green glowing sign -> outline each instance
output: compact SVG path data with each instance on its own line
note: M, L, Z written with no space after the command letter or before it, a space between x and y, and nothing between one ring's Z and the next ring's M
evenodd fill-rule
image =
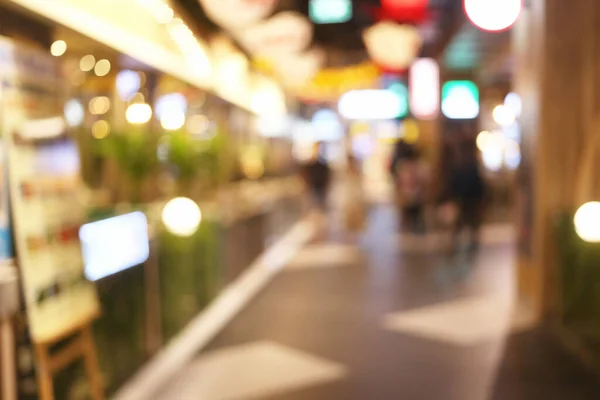
M352 17L353 13L351 0L310 0L309 9L309 16L312 21L317 24L331 24L348 22Z
M402 118L407 116L409 111L408 88L404 83L400 82L395 82L388 87L389 91L397 95L399 102L398 113L397 118Z
M444 84L442 90L442 112L448 119L473 119L478 117L480 108L479 101L479 90L475 83L466 80L462 81L449 81Z

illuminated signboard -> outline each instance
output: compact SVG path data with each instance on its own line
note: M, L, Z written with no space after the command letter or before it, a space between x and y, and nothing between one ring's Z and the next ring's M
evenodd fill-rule
M390 90L353 90L343 95L339 100L338 107L340 114L345 118L353 120L382 120L399 118L406 115L408 102L404 97L397 92Z
M353 12L352 7L352 2L349 0L311 0L309 6L309 16L312 21L317 24L331 24L348 22L352 17Z
M400 109L397 118L402 118L406 116L409 111L408 88L404 83L400 82L396 82L389 85L388 90L397 95L400 101Z
M140 211L86 224L81 227L79 233L84 261L84 271L86 278L93 282L145 262L149 256L148 222L145 215Z
M439 114L439 98L440 94L439 88L440 84L439 77L439 67L436 61L432 59L425 58L415 61L412 65L410 71L410 79L409 83L410 95L410 107L412 115L417 118L424 119L433 119Z
M479 101L479 91L475 83L468 81L448 81L443 85L442 92L442 103L441 107L443 115L450 119L473 119L478 117L480 108Z

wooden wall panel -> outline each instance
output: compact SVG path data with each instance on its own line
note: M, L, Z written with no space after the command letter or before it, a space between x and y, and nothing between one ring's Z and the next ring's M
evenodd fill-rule
M554 222L558 211L575 208L579 205L577 195L577 177L581 167L582 153L589 144L591 136L600 134L593 122L600 110L600 24L595 23L600 19L600 2L593 0L566 1L562 0L532 0L526 15L526 34L516 38L522 42L516 43L517 69L514 86L524 99L524 110L522 118L525 158L531 162L531 179L523 185L533 185L533 237L531 257L525 257L520 263L518 276L520 296L535 306L540 316L552 314L560 306L556 301L556 244Z

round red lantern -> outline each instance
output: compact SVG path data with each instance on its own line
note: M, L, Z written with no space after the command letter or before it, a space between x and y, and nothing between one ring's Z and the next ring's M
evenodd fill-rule
M396 21L416 23L424 21L427 17L428 5L428 0L381 0L382 8L380 12L380 19L392 19Z

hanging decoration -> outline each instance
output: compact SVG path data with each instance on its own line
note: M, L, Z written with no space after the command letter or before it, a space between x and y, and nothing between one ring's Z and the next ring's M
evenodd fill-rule
M401 22L410 23L419 23L424 21L428 16L428 0L381 0L381 9L377 10L377 14L378 20L390 19Z
M325 59L325 53L320 49L311 49L303 53L295 54L275 59L264 59L259 62L287 88L299 88L309 83L314 78L321 68Z
M371 59L383 69L389 72L400 72L409 68L415 58L419 55L422 44L422 38L420 37L418 29L410 25L402 25L389 21L385 21L376 24L365 31L363 38L367 51Z
M234 31L250 26L268 17L273 11L278 2L277 0L198 0L205 13L214 23L227 30Z
M241 43L243 47L255 57L264 57L273 59L286 56L304 51L311 43L313 32L313 27L309 20L301 14L296 12L282 12L261 23L240 31L236 35L237 40Z
M523 6L523 0L464 0L463 4L465 13L468 18L475 26L484 31L497 32L507 30L515 24L521 13Z

